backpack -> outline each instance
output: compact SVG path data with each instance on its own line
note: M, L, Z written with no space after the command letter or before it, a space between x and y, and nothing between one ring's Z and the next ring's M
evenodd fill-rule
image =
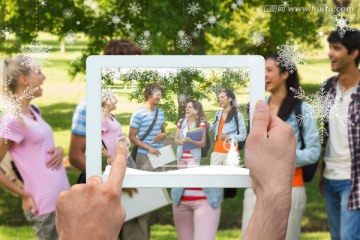
M205 128L206 134L206 141L205 146L201 148L201 157L207 157L208 152L211 146L211 141L207 130ZM182 125L183 121L181 121L180 126L181 129Z
M238 144L238 147L239 151L243 149L245 145L246 139L242 141L240 141L236 144ZM237 133L238 134L240 133L239 130L238 122L238 118L237 114L238 112L236 111L234 116L236 125ZM218 115L216 114L215 120L213 124L215 124L216 123L218 119ZM218 110L217 114L219 112Z
M296 117L299 130L299 140L301 144L300 150L301 149L302 150L306 148L306 145L303 136L303 126L302 124L298 124L301 122L302 114L301 108L303 100L302 102L301 100L296 104L295 105L295 115ZM304 182L309 182L314 178L318 165L319 161L318 159L315 163L307 165L302 167L303 173L303 178Z

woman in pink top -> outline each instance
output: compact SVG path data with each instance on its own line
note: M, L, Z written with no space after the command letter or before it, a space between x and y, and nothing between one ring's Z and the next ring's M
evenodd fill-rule
M19 56L12 58L6 58L0 62L0 81L1 100L6 102L6 108L5 115L1 118L0 127L0 160L9 150L24 182L24 189L20 188L12 182L0 170L0 184L5 188L13 192L22 198L22 207L28 221L32 223L35 233L37 239L45 239L47 240L58 239L55 224L55 204L59 193L70 188L65 169L63 165L63 148L55 146L52 130L50 126L43 120L38 109L34 106L30 104L33 98L41 97L43 89L41 87L44 81L45 77L41 70L32 59L24 56Z
M102 137L103 151L103 155L107 157L107 165L111 164L112 160L114 159L115 151L115 146L118 141L122 141L127 142L126 135L122 133L122 129L120 123L116 120L115 116L110 112L116 110L116 105L118 101L115 95L109 90L104 90L102 94L102 115L103 113L102 122ZM135 163L128 151L127 167L136 168Z

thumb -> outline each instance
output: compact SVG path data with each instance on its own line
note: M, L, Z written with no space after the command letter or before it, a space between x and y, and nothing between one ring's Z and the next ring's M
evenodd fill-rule
M270 121L270 116L269 107L267 103L263 100L259 100L256 104L255 109L253 116L252 123L252 128L251 133L260 136L267 136L268 129Z

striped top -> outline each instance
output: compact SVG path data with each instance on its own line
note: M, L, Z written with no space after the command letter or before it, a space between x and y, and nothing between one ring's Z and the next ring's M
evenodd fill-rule
M84 99L83 101L79 103L73 115L72 124L72 133L76 135L82 136L86 136L86 100Z
M203 200L207 198L202 190L202 188L185 188L183 194L181 198L181 201L192 201ZM183 150L183 154L182 155L181 160L187 160L193 158L192 154L191 154L190 150ZM194 124L191 126L189 126L185 127L184 132L184 136L186 136L187 129L188 130L194 127L195 127ZM183 119L181 119L178 121L177 128L180 129L181 129L181 124ZM201 121L200 126L201 127L205 129L206 127L205 123Z
M48 151L55 146L52 130L50 126L42 119L39 113L32 109L31 112L35 118L35 122L30 122L27 126L23 126L16 118L11 119L7 125L11 133L7 138L13 142L13 143L9 151L24 181L24 191L32 196L38 210L38 215L46 214L55 211L56 200L60 192L70 189L70 187L64 166L62 166L58 169L52 170L45 165L52 156ZM4 123L0 123L0 129L4 128Z
M156 108L152 111L147 110L144 106L138 108L136 112L133 113L130 122L130 128L133 128L138 130L137 138L141 139L142 137L146 132L150 126L155 116ZM143 140L143 142L157 149L159 149L163 147L163 143L161 141L156 143L152 141L157 134L161 132L161 128L165 121L163 110L159 109L157 119L153 128L149 135ZM138 149L138 154L146 155L149 152L145 149L140 147Z

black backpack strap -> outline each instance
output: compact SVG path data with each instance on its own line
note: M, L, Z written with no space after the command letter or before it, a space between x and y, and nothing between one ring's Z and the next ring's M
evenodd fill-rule
M237 132L237 136L240 132L239 133L238 119L238 115L237 117L238 112L236 111L234 116L236 125Z
M220 110L216 112L215 119L213 123L213 126L218 120L218 115L220 111ZM217 135L216 134L215 139L217 139Z
M156 122L158 115L158 108L156 108L155 116L151 124L144 135L142 137L140 140L142 141L149 135L153 128Z
M294 109L295 111L295 115L299 130L299 134L301 146L300 150L305 149L306 146L305 143L303 136L303 131L302 116L302 112L301 107L302 109L302 102L304 102L300 100L296 103L295 104Z

